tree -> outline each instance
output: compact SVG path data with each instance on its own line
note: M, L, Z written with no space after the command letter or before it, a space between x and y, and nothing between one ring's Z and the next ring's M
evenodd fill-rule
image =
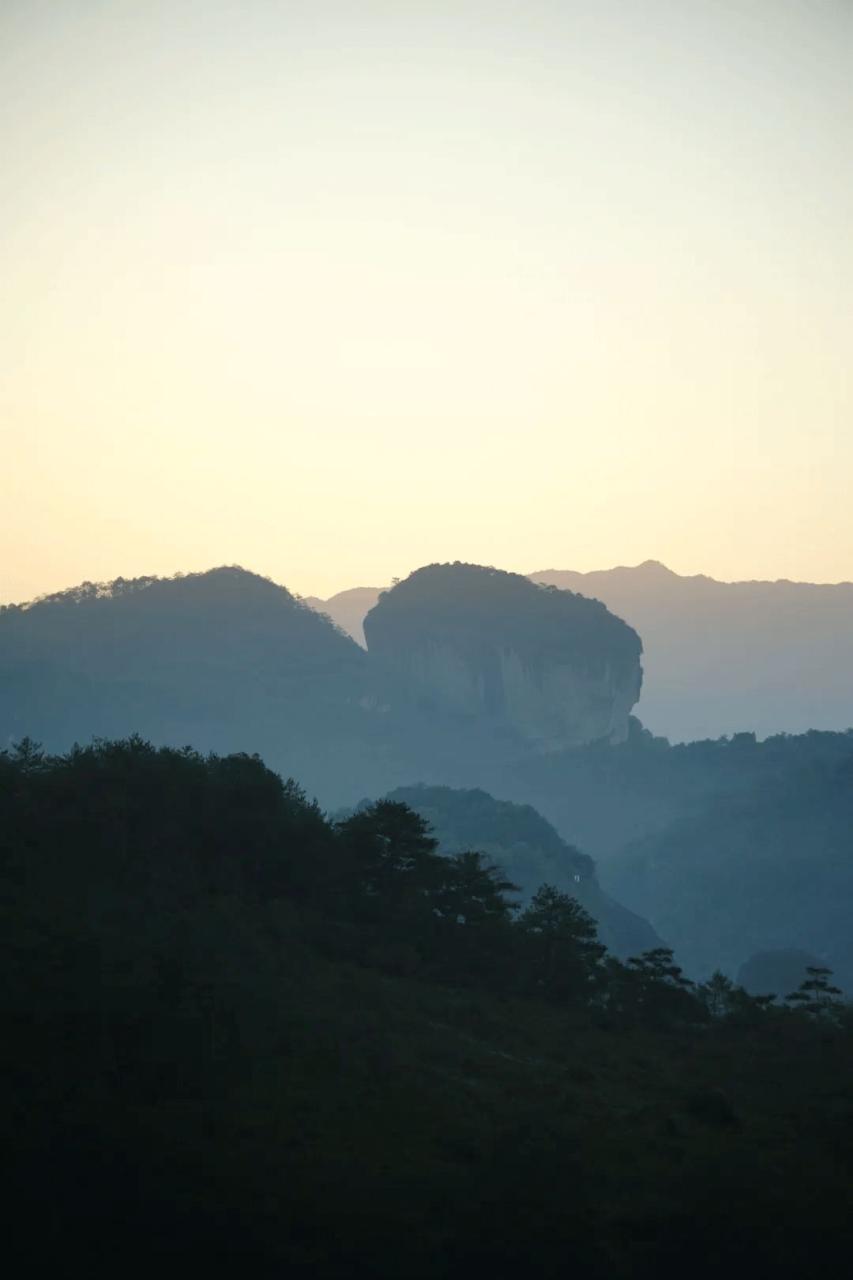
M787 1003L797 1006L804 1012L816 1018L838 1019L843 1011L842 990L829 982L832 975L832 969L822 966L807 966L808 977L801 983L799 988L785 997Z
M551 998L588 997L600 972L600 965L606 949L598 942L596 923L575 899L550 885L543 884L517 922L517 928L523 942L525 957L524 967L534 988Z
M37 770L45 764L44 752L40 743L36 742L28 736L13 744L9 756L13 764L25 772Z
M693 994L694 983L684 976L682 969L674 961L674 953L670 948L658 947L628 959L627 966L623 966L623 1009L650 1025L659 1027L682 1021L694 1021L706 1015L704 1006Z
M424 819L404 804L381 799L355 814L337 826L343 856L340 865L340 876L347 913L356 918L372 921L387 940L402 934L410 943L435 933L447 876L447 860L436 853L437 843Z
M696 987L696 995L712 1019L736 1021L745 1024L753 1024L773 1003L776 997L772 994L752 995L742 986L735 983L720 971L716 970L709 980Z
M506 878L500 868L490 861L480 851L466 851L444 860L446 866L442 888L437 896L436 909L443 917L458 925L473 926L508 921L514 909L513 904L503 895L519 891L518 887Z
M719 970L716 970L707 982L700 985L697 989L697 994L712 1018L722 1018L728 1015L732 1007L735 989L735 983Z
M468 851L440 859L444 868L442 881L430 901L437 944L433 956L433 973L456 982L478 982L492 988L505 986L513 977L513 958L511 922L516 906L504 895L518 890L481 851Z

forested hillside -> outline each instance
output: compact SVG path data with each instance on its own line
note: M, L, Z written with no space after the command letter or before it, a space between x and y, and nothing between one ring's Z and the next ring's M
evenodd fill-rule
M633 718L627 742L610 747L597 744L581 749L554 753L538 760L522 759L517 761L512 791L501 791L515 800L521 793L567 838L591 854L602 867L629 842L664 830L670 823L699 812L727 796L746 796L795 778L804 771L840 768L853 757L853 733L810 732L802 735L781 735L760 741L750 732L731 737L674 745L645 731Z
M332 791L357 772L359 753L370 737L364 705L369 684L364 653L350 638L277 584L237 567L224 567L200 574L89 584L32 603L0 609L0 744L31 734L52 750L67 750L74 742L137 732L176 747L190 741L215 750L262 749L285 771L297 771L317 789L322 782Z
M628 845L607 867L607 882L620 899L648 917L677 950L689 972L700 976L719 966L734 975L753 952L800 947L834 969L847 990L853 991L853 931L850 924L853 899L853 743L842 763L813 761L763 785L707 803L658 834Z
M8 958L4 980L4 1152L13 1170L4 1253L9 1265L38 1273L67 1266L103 1275L158 1266L312 1277L463 1277L482 1270L496 1277L574 1273L596 1280L690 1275L717 1279L722 1267L791 1278L842 1266L852 1246L853 1098L850 1086L851 1021L820 972L787 1008L750 997L721 978L693 988L666 950L654 950L623 964L607 956L579 903L545 886L519 914L507 904L508 886L476 849L443 858L422 819L403 804L384 800L333 826L301 791L250 756L204 757L131 739L48 759L30 742L0 756L0 911Z
M563 840L556 831L532 806L500 801L481 790L466 790L422 785L395 789L387 799L405 804L426 819L442 853L453 856L473 846L487 854L519 889L519 901L526 904L544 882L576 898L595 920L600 938L615 955L625 957L662 944L660 939L644 919L624 907L602 891L593 860Z

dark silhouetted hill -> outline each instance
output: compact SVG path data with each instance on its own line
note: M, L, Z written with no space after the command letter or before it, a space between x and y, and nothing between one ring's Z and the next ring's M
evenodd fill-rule
M0 610L0 743L29 735L54 750L68 748L73 742L138 732L164 743L196 742L205 749L264 749L286 773L301 764L300 773L315 787L349 767L363 736L366 655L352 640L282 587L242 569L233 567L168 579L144 578L86 585L24 605Z
M445 1280L576 1275L584 1280L718 1280L720 1273L784 1280L844 1273L853 1245L853 1099L850 1092L851 1016L836 1000L810 1009L769 1008L719 980L699 990L687 987L670 952L656 950L627 965L603 954L575 902L549 891L515 920L477 854L439 858L419 816L400 803L382 802L340 824L329 823L293 781L283 782L254 755L219 757L159 748L134 737L46 758L29 744L0 756L0 934L4 946L0 1132L6 1177L4 1255L12 1275L62 1275L81 1261L86 1275L240 1275L308 1280Z

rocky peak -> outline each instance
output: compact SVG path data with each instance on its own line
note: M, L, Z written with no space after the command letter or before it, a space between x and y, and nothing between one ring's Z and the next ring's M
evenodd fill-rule
M524 577L492 568L459 563L425 566L381 596L363 623L369 652L397 673L423 699L446 711L487 718L547 751L597 740L623 741L628 733L628 716L639 695L642 677L640 636L597 601L534 583Z

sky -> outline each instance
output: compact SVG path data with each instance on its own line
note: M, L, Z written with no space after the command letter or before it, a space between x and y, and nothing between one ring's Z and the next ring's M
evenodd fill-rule
M74 583L239 563L307 595L391 580L426 562L462 559L526 572L550 567L586 570L658 558L678 572L737 578L853 579L853 4L848 0L395 0L0 0L0 601L24 600Z

